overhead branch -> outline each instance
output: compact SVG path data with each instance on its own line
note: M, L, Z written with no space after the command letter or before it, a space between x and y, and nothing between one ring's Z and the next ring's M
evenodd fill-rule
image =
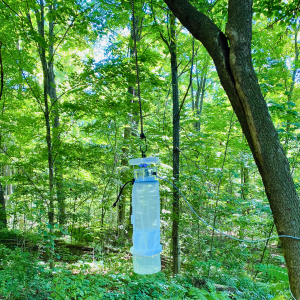
M160 29L159 30L159 25L157 21L153 7L151 5L152 16L153 14L153 19L158 30L161 38L166 45L167 45L168 49L170 49L170 47L169 43L165 37L163 35Z
M88 200L95 194L96 190L93 191L93 192L80 202L74 210L75 211L84 203Z
M2 1L5 5L5 6L11 10L13 12L19 17L21 16L8 4L3 0Z

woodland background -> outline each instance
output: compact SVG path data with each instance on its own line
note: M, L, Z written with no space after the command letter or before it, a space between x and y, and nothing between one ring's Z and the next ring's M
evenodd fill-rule
M144 142L139 139L139 104L136 96L136 72L133 47L130 1L23 1L1 0L0 5L0 64L1 68L0 125L0 299L230 299L291 299L285 265L278 239L250 244L231 240L210 229L195 217L184 201L180 200L179 227L181 268L177 273L172 266L173 188L167 183L160 180L161 214L162 272L150 276L140 276L133 273L130 253L132 229L130 223L131 187L127 187L117 207L112 208L122 185L134 176L127 160L140 156L140 148ZM158 175L173 181L173 113L170 52L176 48L180 112L179 179L176 184L200 216L213 226L239 239L263 239L277 234L260 175L236 117L218 78L214 65L203 46L174 18L163 1L135 2L137 44L144 126L148 147L147 156L159 156ZM252 56L255 69L272 118L289 161L295 184L299 191L299 126L299 25L298 8L293 1L254 1ZM201 1L196 3L222 30L226 26L226 1Z

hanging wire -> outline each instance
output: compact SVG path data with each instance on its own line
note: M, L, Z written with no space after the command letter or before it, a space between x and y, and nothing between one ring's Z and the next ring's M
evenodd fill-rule
M209 228L227 237L240 242L249 243L255 243L264 242L268 240L281 237L284 238L289 238L297 240L300 240L300 238L292 236L287 235L283 235L273 236L265 239L255 240L245 240L236 238L221 231L215 228L209 224L197 214L186 198L181 192L177 186L176 186L172 183L164 178L157 175L156 175L158 178L168 183L174 187L180 194L184 199L187 204L191 210L197 217L197 218ZM294 296L290 288L289 288L291 295L294 300L297 300Z
M139 101L140 118L140 122L141 130L140 137L142 140L145 139L145 150L141 149L143 148L141 146L140 149L142 153L142 157L146 157L145 152L146 154L147 148L147 146L146 137L144 133L143 127L143 123L142 106L140 92L140 82L139 73L138 58L137 53L136 38L137 40L136 33L136 22L134 8L134 0L131 0L132 12L132 34L134 42L134 48L133 50L135 58L135 62L137 78L137 87L138 85L137 93Z
M291 295L294 300L297 300L294 296L290 288L289 288Z
M177 186L165 179L157 175L157 177L165 181L171 185L176 189L177 189L180 194L184 199L187 204L191 210L202 223L203 223L209 228L227 237L240 242L249 243L255 243L264 242L268 240L281 237L284 238L289 238L297 240L300 240L300 238L298 237L291 236L287 235L283 235L273 236L268 238L257 240L245 240L237 238L236 238L221 231L215 228L208 223L197 214L191 205L186 198L181 192L178 188Z

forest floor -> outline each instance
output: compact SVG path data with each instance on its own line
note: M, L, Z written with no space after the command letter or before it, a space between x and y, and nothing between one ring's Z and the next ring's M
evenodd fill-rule
M37 243L32 236L21 238L24 233L20 232L16 235L10 234L4 235L2 230L0 237L0 299L142 299L256 299L290 299L285 278L284 269L279 266L284 264L277 258L281 258L281 249L271 243L272 253L264 267L254 269L253 264L249 261L245 263L229 261L221 264L214 261L201 261L183 254L182 270L180 275L173 276L171 268L171 258L162 253L162 271L152 275L138 275L133 272L131 255L129 251L130 241L121 244L115 243L81 243L76 242L71 243L61 238L53 239L53 247L49 243ZM262 255L254 246L251 250L251 255ZM207 277L208 265L210 269L210 278ZM227 254L219 253L220 257ZM51 257L54 261L51 267ZM273 276L267 276L273 271Z

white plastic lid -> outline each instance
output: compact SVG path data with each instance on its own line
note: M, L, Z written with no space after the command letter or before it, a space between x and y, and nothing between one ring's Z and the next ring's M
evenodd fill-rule
M148 157L144 158L138 158L129 160L129 165L136 165L145 164L149 165L151 164L155 164L159 162L159 158L157 157Z

